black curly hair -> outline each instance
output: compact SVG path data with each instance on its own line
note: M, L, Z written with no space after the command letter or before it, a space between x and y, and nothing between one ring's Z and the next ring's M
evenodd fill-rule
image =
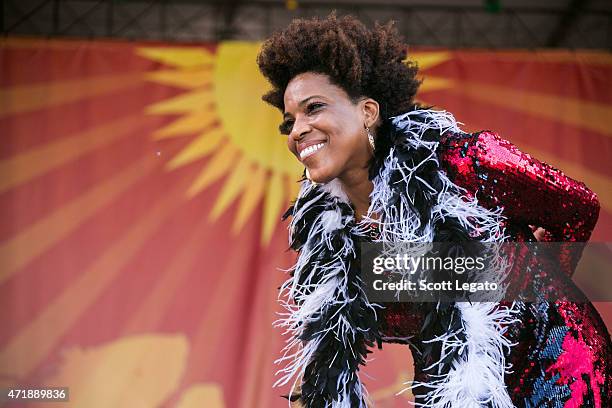
M261 98L282 111L284 107L283 99L285 90L291 79L304 72L314 72L326 74L332 83L344 89L352 100L356 101L359 97L370 97L379 103L382 119L411 110L420 81L416 77L418 68L414 62L405 61L407 56L407 47L391 21L383 26L377 23L373 29L369 29L355 17L349 15L338 17L334 11L326 19L296 19L284 30L276 33L264 42L257 59L259 69L274 87Z

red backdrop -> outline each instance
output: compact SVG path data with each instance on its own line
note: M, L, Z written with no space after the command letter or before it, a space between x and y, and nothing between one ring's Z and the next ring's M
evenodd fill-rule
M286 404L278 395L286 390L271 389L283 339L272 323L280 309L276 302L277 290L293 257L287 248L286 226L278 218L296 192L299 167L290 157L276 129L281 116L258 99L268 86L258 73L254 61L259 44L235 42L187 45L93 41L68 41L10 38L0 40L0 362L0 386L70 386L70 407L280 407ZM454 113L467 130L494 129L525 151L582 181L599 194L603 210L592 240L612 241L612 131L607 122L612 116L612 58L609 53L585 52L467 51L417 50L411 55L419 62L424 80L419 99ZM411 377L411 358L406 347L386 345L367 366L365 381L378 407L406 406L409 392L394 396ZM596 305L610 326L612 319L609 304Z

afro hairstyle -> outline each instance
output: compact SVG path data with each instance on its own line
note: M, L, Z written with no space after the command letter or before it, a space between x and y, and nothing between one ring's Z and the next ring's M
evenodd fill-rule
M387 118L409 111L413 105L413 100L421 81L416 78L418 68L415 63L407 60L407 48L392 22L382 25L376 23L374 29L369 29L354 16L337 17L334 11L326 19L294 19L290 25L283 30L274 34L264 42L257 58L259 69L272 85L273 89L261 97L263 100L282 111L284 110L284 92L291 79L304 72L314 72L327 75L331 82L344 90L354 102L361 97L370 97L379 103L382 117Z

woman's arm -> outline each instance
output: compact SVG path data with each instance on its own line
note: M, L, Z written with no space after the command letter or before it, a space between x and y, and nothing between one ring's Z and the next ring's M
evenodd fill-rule
M441 164L455 183L474 193L482 205L489 208L501 207L510 224L524 226L526 231L529 225L541 227L547 231L542 240L560 242L572 241L583 242L588 241L598 218L600 206L596 194L587 188L585 184L572 179L559 170L533 158L493 132L486 131L468 135L446 135L442 139L439 149ZM571 274L578 261L580 254L571 254L568 259Z

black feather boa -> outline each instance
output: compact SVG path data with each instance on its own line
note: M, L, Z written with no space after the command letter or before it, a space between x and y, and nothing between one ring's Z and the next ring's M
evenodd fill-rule
M440 169L435 151L442 134L447 131L460 132L451 115L423 109L385 120L377 132L376 150L368 171L374 186L370 210L362 223L356 222L354 211L337 180L319 186L303 179L300 194L282 218L292 217L290 228L290 247L299 253L298 260L280 291L286 294L284 305L288 312L276 323L293 336L278 362L290 361L287 367L280 370L284 375L275 385L283 385L302 376L300 401L308 408L357 408L366 406L367 392L358 375L359 367L364 364L371 347L382 342L379 327L382 306L370 303L364 293L360 270L359 243L369 239L364 224L378 224L380 235L378 240L398 242L431 242L500 241L504 239L503 230L499 229L500 214L482 208L475 202L465 202L461 189L448 180ZM425 303L418 305L425 317L420 338L435 339L454 331L453 341L467 342L460 309L453 303L438 304ZM431 374L442 375L451 372L451 365L458 360L461 349L450 347L443 340L429 342L421 357L430 365ZM440 387L422 384L425 405L432 406L446 400ZM447 245L448 252L457 251L457 246Z
M367 354L371 352L368 348L381 341L379 333L376 311L368 302L362 289L360 271L358 245L362 237L353 233L354 221L349 221L345 228L336 230L329 242L321 246L322 250L317 252L310 262L301 269L297 279L298 285L305 286L305 277L312 277L314 282L322 282L325 274L318 266L333 264L337 248L342 247L346 241L353 243L349 256L343 260L349 265L346 271L348 302L327 305L322 311L318 319L304 324L299 339L304 342L311 342L320 336L318 348L305 368L301 389L301 400L306 407L328 407L343 397L337 384L342 381L339 377L341 373L356 373L361 365L365 363ZM351 206L326 192L320 199L321 205L311 206L303 213L292 234L291 249L300 252L308 239L309 231L321 212L339 210L345 220L354 220L354 212ZM353 332L348 344L337 337L334 331L324 332L325 327L331 325L330 319L337 319L341 314L351 326L358 329ZM362 400L357 376L353 375L346 380L345 388L349 391L348 395L351 407L359 407L366 402ZM294 208L299 208L302 203L316 199L317 190L313 189L310 193L299 198L285 216L294 215ZM311 290L305 296L312 295Z

